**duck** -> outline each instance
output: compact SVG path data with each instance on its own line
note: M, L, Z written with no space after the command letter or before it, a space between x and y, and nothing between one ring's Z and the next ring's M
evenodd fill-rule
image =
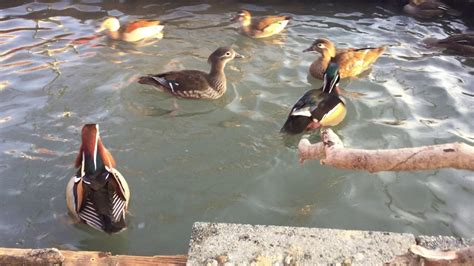
M412 16L420 18L429 18L442 16L446 14L454 16L459 16L460 12L452 8L446 4L440 1L434 0L410 0L409 3L404 6L404 12Z
M284 30L291 18L290 16L268 16L257 18L252 18L251 14L246 10L242 10L232 19L232 23L233 22L239 21L241 25L241 32L246 35L253 38L265 38L279 33Z
M136 42L147 39L154 38L162 38L162 31L164 27L159 20L139 20L128 23L121 28L120 21L114 17L110 17L105 19L100 28L95 32L101 32L105 31L108 37L114 40L121 40L127 42Z
M236 58L245 58L230 47L220 47L208 57L208 63L212 65L209 73L197 70L188 70L174 71L157 74L150 74L145 76L139 77L138 82L142 84L152 85L177 97L196 99L217 99L224 95L227 89L224 69L227 63L228 62Z
M83 126L81 135L82 141L75 163L75 167L78 168L77 172L69 181L66 188L66 201L68 210L76 221L86 224L93 228L109 234L116 233L124 230L127 226L125 220L130 198L130 190L127 182L121 173L115 168L116 163L110 152L105 148L100 137L98 124L87 124Z
M361 48L357 49L353 48L336 50L335 45L328 39L323 38L321 39L316 39L309 48L302 51L305 52L309 52L313 51L318 52L322 55L310 65L309 72L314 78L323 79L326 68L331 60L339 65L339 75L341 79L349 77L354 77L369 69L371 66L380 56L386 49L386 45L375 48Z
M425 43L430 46L440 47L460 53L461 55L465 55L470 56L474 55L474 33L466 33L464 34L455 34L446 38L442 39L430 38L424 40Z
M331 62L328 66L324 75L323 84L321 88L308 90L296 103L292 108L280 132L288 134L297 134L322 127L328 127L335 126L342 122L346 115L346 107L344 101L339 95L340 90L338 84L340 79L339 72L339 67L337 63Z

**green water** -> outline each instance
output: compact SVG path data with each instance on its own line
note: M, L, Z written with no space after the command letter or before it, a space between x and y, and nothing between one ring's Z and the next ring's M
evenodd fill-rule
M157 2L153 1L74 1L35 3L12 1L0 1L0 247L56 247L65 249L104 250L122 254L186 254L192 224L196 221L226 222L390 231L420 234L474 237L474 176L472 172L449 169L419 172L370 174L323 167L316 161L298 164L296 146L301 136L283 138L278 132L291 106L308 89L320 86L321 82L307 78L308 66L317 55L300 52L319 37L329 37L340 47L361 47L387 44L392 45L370 71L356 79L342 81L340 86L349 91L364 94L360 97L346 96L348 113L344 122L335 129L347 146L362 148L396 148L459 141L474 145L474 60L423 47L421 40L427 37L444 37L455 32L472 30L472 23L452 18L422 21L407 17L394 7L369 4L308 3L295 1L256 5L224 1L211 1L192 5L184 1ZM128 231L111 237L82 225L71 224L65 207L64 190L68 179L74 174L73 163L80 144L80 130L83 123L100 123L103 141L115 157L119 169L128 180L132 192ZM175 69L209 69L205 59L219 46L231 46L247 58L230 62L227 67L228 91L224 97L215 101L179 100L133 81L141 74L162 72ZM71 45L71 40L92 35L105 16L118 16L123 21L141 18L158 19L165 21L164 39L146 47L99 38L83 44ZM243 7L259 15L284 13L294 18L282 35L263 40L254 40L240 35L229 21L234 13ZM316 133L310 140L319 141Z

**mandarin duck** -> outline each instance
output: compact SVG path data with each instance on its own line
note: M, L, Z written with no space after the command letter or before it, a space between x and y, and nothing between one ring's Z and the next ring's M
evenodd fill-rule
M321 127L325 127L334 126L342 122L346 114L346 109L344 101L339 96L339 92L338 83L340 79L338 71L339 71L339 66L335 63L331 62L327 68L324 75L323 84L320 89L312 89L306 92L296 103L292 108L285 123L280 131L281 133L298 134L308 130L312 130Z
M339 72L340 78L354 77L367 70L378 58L385 50L387 46L383 46L376 48L363 48L355 49L353 48L336 50L335 46L329 39L316 39L311 46L303 51L304 52L314 51L318 52L322 55L310 65L309 72L312 76L318 79L323 79L323 76L330 61L336 62L339 66Z
M138 83L152 85L170 93L178 97L200 99L200 98L211 99L217 99L224 95L227 89L226 82L226 78L224 70L226 63L236 58L243 58L243 56L239 54L229 47L220 47L209 56L208 61L211 65L210 73L207 73L196 70L188 70L174 71L158 74L150 74L139 78Z
M114 17L109 17L103 22L101 26L96 32L106 31L106 35L110 38L116 40L122 40L128 42L135 42L140 41L145 39L156 38L162 38L162 31L164 26L160 24L160 21L154 20L140 20L131 22L126 24L125 26L121 27L118 19Z
M130 191L127 183L125 179L115 168L115 161L111 154L104 146L99 134L99 126L96 124L86 124L82 129L82 142L75 163L75 167L78 168L76 175L72 177L67 185L66 192L66 199L68 210L77 221L84 223L96 229L110 234L120 232L126 228L125 218L130 197Z
M445 48L449 50L455 51L463 55L474 55L474 34L455 34L451 36L444 39L440 39L430 38L424 40L425 43L431 46L440 47Z
M268 16L257 18L252 18L250 12L245 10L241 10L231 21L239 21L241 25L241 32L246 35L253 38L263 38L271 36L280 33L286 26L291 18L290 16Z
M423 18L430 18L435 17L442 16L446 14L454 16L459 16L460 12L452 8L444 3L440 1L434 0L410 0L409 3L404 6L404 11L408 14L416 17Z

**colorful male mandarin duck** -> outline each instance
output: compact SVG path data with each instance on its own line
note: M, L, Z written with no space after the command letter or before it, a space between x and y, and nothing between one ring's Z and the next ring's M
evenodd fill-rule
M330 61L336 62L339 66L339 72L340 78L354 77L367 70L378 58L385 50L387 46L383 46L376 48L366 48L352 49L354 48L336 50L334 45L329 39L316 39L311 46L302 52L314 51L318 52L322 55L310 65L309 71L312 76L318 79L323 79L323 76Z
M467 55L469 56L474 55L474 34L455 34L451 36L444 39L439 40L434 38L429 38L424 40L425 43L431 46L440 47L460 53L462 55Z
M263 38L271 36L280 33L286 26L291 18L290 16L268 16L257 18L252 18L250 13L245 10L241 10L231 21L239 21L242 27L241 32L246 35L253 38Z
M344 118L346 114L346 108L344 102L339 96L338 92L339 90L338 85L339 79L340 81L338 70L339 66L335 63L330 63L324 75L323 86L319 89L313 89L306 92L296 103L291 110L285 123L279 132L291 134L299 134L306 130L316 129L320 127L325 127L334 126L340 123Z
M78 169L76 176L72 177L69 182L66 189L66 195L67 207L76 220L86 224L96 229L110 234L120 232L126 228L125 218L130 197L130 191L127 183L125 179L115 168L115 161L110 152L105 148L99 135L99 126L96 124L86 124L82 130L82 143L75 164Z
M160 24L160 21L145 20L141 20L128 23L125 26L121 27L118 19L114 17L109 17L103 22L101 26L96 32L106 31L107 36L115 40L122 40L128 42L135 42L140 41L145 39L156 38L161 38L164 26Z
M454 16L459 16L460 12L454 9L440 1L434 0L410 0L409 3L404 6L404 11L408 14L416 17L423 18L429 18L442 16L446 14Z
M234 51L232 48L226 47L220 47L209 56L208 61L211 65L211 69L209 73L196 70L189 70L175 71L158 74L155 75L151 74L139 78L138 83L152 85L179 97L199 99L201 98L210 99L216 99L224 95L227 89L226 84L226 78L224 70L226 63L236 58L243 58L243 56Z

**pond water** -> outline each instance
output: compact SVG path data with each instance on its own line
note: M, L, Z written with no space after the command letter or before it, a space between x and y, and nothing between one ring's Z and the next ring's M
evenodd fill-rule
M323 167L316 160L299 165L296 146L301 136L285 138L278 133L290 108L307 89L320 86L322 82L306 77L309 65L317 55L303 52L317 37L329 37L340 47L362 47L386 44L391 46L370 71L356 79L342 80L341 87L361 95L346 95L348 113L344 122L335 129L347 146L370 149L407 147L459 141L474 145L474 60L425 47L420 41L427 37L443 37L472 29L472 22L456 18L420 20L405 16L397 8L366 3L349 4L274 1L257 4L218 1L190 4L186 1L88 1L0 1L0 247L53 247L83 250L104 250L122 254L186 254L192 225L196 221L227 222L403 232L418 234L474 237L474 176L472 172L447 169L434 171L373 174ZM82 225L72 224L66 210L64 192L67 181L75 172L73 163L80 144L80 129L84 123L100 123L103 141L113 154L132 191L128 231L110 236ZM230 62L227 67L228 93L216 101L178 99L135 82L138 75L185 68L208 70L207 56L219 46L231 46L247 58ZM142 18L163 20L165 24L164 39L146 46L111 41L104 37L88 40L106 16L117 16L123 21ZM258 15L283 13L294 17L287 29L278 36L258 41L240 35L229 19L242 7ZM314 143L320 139L317 133L309 137Z

